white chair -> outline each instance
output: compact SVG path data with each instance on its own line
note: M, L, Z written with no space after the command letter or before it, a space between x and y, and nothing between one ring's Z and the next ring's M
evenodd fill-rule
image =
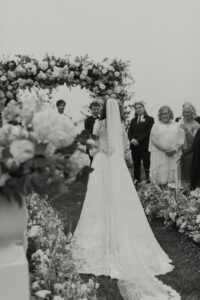
M29 300L29 278L28 265L23 246L18 246L14 244L9 244L7 245L0 245L0 300Z

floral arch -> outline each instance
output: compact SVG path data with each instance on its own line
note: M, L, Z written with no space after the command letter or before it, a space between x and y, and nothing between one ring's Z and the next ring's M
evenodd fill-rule
M111 97L119 99L122 103L130 99L129 88L133 83L133 79L129 72L129 62L125 62L116 59L110 60L107 58L103 59L100 63L96 63L87 56L81 57L76 57L73 61L70 56L66 56L63 58L47 55L40 61L32 57L28 56L17 55L13 60L4 58L0 63L0 81L6 89L7 93L6 95L8 100L17 99L18 90L35 87L47 89L51 92L53 88L66 84L68 88L79 86L83 89L87 89L93 98L98 98L105 100Z

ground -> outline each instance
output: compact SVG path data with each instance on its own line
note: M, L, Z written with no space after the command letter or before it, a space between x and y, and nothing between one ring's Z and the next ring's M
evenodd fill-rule
M200 246L196 244L182 234L179 233L175 227L165 228L162 220L154 220L150 224L155 235L161 245L165 251L170 257L173 260L176 267L173 272L159 277L164 283L168 284L175 289L181 294L183 300L200 300ZM65 225L65 232L74 231L75 228L78 221L86 190L86 184L75 183L71 187L68 197L63 198L53 203L55 207L58 211ZM101 286L98 293L99 300L121 300L121 298L117 288L117 281L101 275L98 279Z

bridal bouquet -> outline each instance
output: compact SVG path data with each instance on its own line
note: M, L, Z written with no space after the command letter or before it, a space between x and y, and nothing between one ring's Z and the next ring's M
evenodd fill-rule
M42 105L38 98L34 98L31 102L28 98L27 103L23 103L18 111L18 116L21 120L21 124L15 125L7 123L0 130L0 192L9 198L13 198L20 202L21 195L28 194L34 191L40 194L54 194L58 195L67 192L67 185L78 176L87 175L91 170L87 155L83 152L81 144L87 143L84 134L77 134L76 128L73 124L71 120L59 114L46 104Z

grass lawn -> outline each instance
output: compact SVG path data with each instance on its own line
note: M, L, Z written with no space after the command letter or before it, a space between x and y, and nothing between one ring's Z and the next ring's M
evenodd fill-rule
M150 223L156 237L163 248L173 261L176 267L171 273L159 277L165 283L176 289L181 295L183 300L200 300L200 247L186 237L179 233L177 231L175 227L165 228L163 224L160 220L156 220ZM86 185L76 183L71 186L69 194L67 198L62 198L53 203L65 225L65 232L74 231L79 218L86 190ZM111 280L109 277L101 276L98 279L100 286L98 294L100 300L120 300L122 299L118 291L116 280ZM86 274L84 277L88 277Z

